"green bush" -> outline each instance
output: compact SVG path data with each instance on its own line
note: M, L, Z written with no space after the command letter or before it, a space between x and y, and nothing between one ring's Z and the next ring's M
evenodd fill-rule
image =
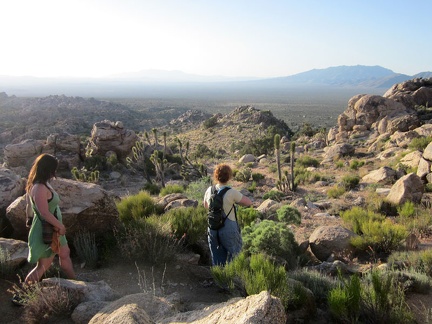
M415 205L413 202L409 201L407 201L401 206L397 208L400 217L401 216L403 218L407 218L412 217L415 215L416 211Z
M429 136L425 137L420 137L412 139L408 145L408 148L415 150L424 151L424 150L428 145L428 144L432 142L432 136Z
M272 257L282 264L284 264L287 269L294 269L297 265L298 245L291 230L283 223L274 222L269 220L264 220L261 222L245 227L242 233L243 241L243 250L249 255L263 253Z
M259 211L252 207L246 207L238 206L237 209L237 218L239 225L242 229L247 226L250 226L256 222L256 220L261 218L261 215Z
M272 190L267 192L263 195L263 199L269 199L280 202L285 196L285 195L283 192L275 190Z
M137 194L124 198L116 204L118 209L119 215L120 220L124 223L128 223L134 220L138 220L149 216L154 213L159 214L162 212L162 209L154 202L152 198L146 191L141 191Z
M335 185L336 186L331 187L327 192L327 196L330 198L338 198L343 195L346 191L347 190L343 187Z
M190 199L194 199L200 202L204 201L203 200L204 194L208 187L211 186L211 181L210 177L207 176L193 182L190 182L185 191L186 196Z
M427 250L415 251L397 251L391 254L388 259L388 265L402 264L406 266L405 267L411 271L415 271L419 272L424 273L432 278L432 249L425 249Z
M143 187L143 190L147 192L152 195L158 195L160 192L160 188L157 184L150 182L146 182Z
M357 175L347 175L343 177L341 181L342 187L343 185L346 190L350 190L353 189L358 185L360 181L360 177Z
M292 272L288 272L287 275L288 277L297 281L301 282L303 286L313 292L314 297L316 302L320 305L328 307L327 306L329 292L333 289L337 287L337 281L333 278L320 272L313 270L309 270L304 268Z
M186 244L192 245L201 239L206 239L207 231L207 210L201 205L197 207L176 208L170 210L163 215L162 216L162 220L170 224L173 232L177 239L184 239Z
M251 169L246 167L239 170L235 173L234 179L237 181L243 182L244 183L248 182L252 175L252 171Z
M163 264L173 262L178 254L182 251L183 244L183 240L176 237L171 230L171 224L158 215L151 215L146 218L141 218L130 222L120 231L116 232L117 245L119 248L122 256L130 260L145 260L152 264Z
M320 164L320 162L316 159L306 155L304 155L299 157L295 160L296 164L297 165L303 167L318 167Z
M352 160L350 163L349 168L353 170L357 170L365 164L365 162L364 161Z
M259 173L257 173L253 172L252 175L253 182L254 181L259 182L260 180L265 179L265 176L263 174Z
M301 215L299 211L295 208L291 206L287 205L284 205L277 210L277 217L280 222L284 222L290 224L300 225L301 223Z
M218 117L219 116L215 115L211 117L203 122L203 127L207 129L213 127L217 125L217 121Z
M406 228L402 225L394 224L391 220L387 219L383 221L369 221L361 224L361 231L364 233L360 236L354 237L351 240L351 244L355 247L364 251L371 249L376 252L380 252L389 253L401 247L407 235Z
M262 291L269 291L272 295L280 298L285 308L288 309L290 300L294 298L288 287L285 270L282 266L278 266L269 260L268 256L261 254L252 255L248 257L243 253L241 253L229 263L225 266L215 266L211 268L212 275L216 283L223 288L227 288L233 291L238 290L244 295L249 295L258 294Z
M341 212L340 217L348 227L351 230L355 233L359 235L363 235L363 227L362 229L363 224L372 221L383 221L386 217L382 215L356 206L351 209Z
M329 298L329 306L331 314L337 322L346 323L415 323L414 318L405 301L405 297L404 292L391 272L380 272L373 270L366 275L361 281L356 274L347 280L343 280L342 285L330 291Z
M169 194L176 193L183 193L184 191L184 187L178 184L170 184L172 185L167 185L163 188L160 191L159 195L162 197L163 197Z

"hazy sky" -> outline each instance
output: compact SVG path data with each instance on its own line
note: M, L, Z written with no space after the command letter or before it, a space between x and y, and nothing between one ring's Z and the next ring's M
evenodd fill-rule
M218 0L0 0L0 75L65 76L79 76L98 77L124 72L134 72L147 69L178 70L193 74L208 75L270 77L291 75L316 68L320 69L340 65L379 65L397 72L411 75L424 71L432 71L432 29L429 22L432 9L432 0L356 0Z

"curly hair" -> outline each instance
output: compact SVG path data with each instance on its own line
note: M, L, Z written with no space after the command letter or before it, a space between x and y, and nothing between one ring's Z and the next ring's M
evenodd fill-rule
M232 178L233 174L232 170L230 166L226 164L221 164L217 165L214 171L213 176L214 181L220 183L226 183Z

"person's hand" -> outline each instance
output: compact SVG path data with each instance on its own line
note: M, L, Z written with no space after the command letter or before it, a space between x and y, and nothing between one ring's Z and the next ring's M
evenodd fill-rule
M62 223L61 226L56 228L59 235L65 235L66 231L66 229L64 225Z

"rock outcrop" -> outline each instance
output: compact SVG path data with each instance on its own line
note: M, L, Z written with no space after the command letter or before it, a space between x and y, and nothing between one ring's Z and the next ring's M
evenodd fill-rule
M411 173L404 176L397 181L392 187L387 197L386 196L387 201L397 206L400 206L407 201L411 201L415 203L419 203L420 202L424 192L424 185L419 176L415 174Z
M89 146L93 150L92 154L104 156L107 152L116 152L118 161L123 161L131 152L132 148L138 140L138 136L131 130L125 129L122 122L112 122L108 120L104 120L93 125Z
M56 178L51 183L54 189L60 196L61 201L60 206L64 223L67 229L67 236L70 240L80 231L89 231L97 235L112 231L114 227L119 225L118 212L115 203L116 197L106 191L100 186L95 184L70 180L61 178ZM7 209L6 216L14 229L13 238L26 240L25 215L25 199L19 196Z

